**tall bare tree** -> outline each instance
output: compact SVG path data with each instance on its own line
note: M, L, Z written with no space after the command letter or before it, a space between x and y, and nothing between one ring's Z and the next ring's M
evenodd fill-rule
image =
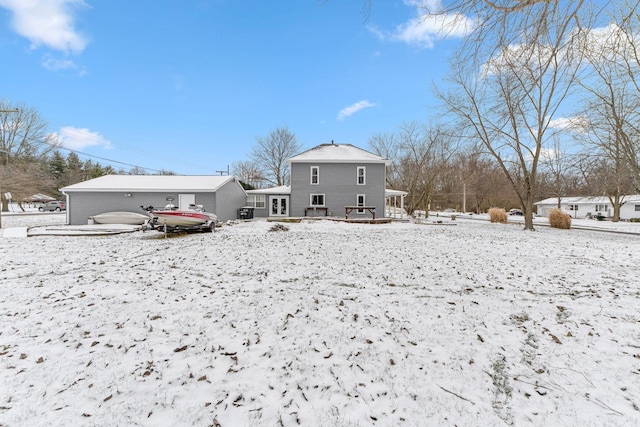
M559 117L560 110L576 80L581 65L580 50L576 48L576 34L580 32L579 23L587 23L590 15L580 13L584 2L538 1L519 2L506 0L501 2L459 1L462 12L479 12L476 32L453 60L450 79L450 90L437 92L449 111L458 118L459 127L472 142L479 143L497 163L517 195L525 216L525 229L534 230L532 216L537 188L538 170L541 153L550 146L556 131L552 123ZM466 53L473 48L474 56Z
M616 2L617 6L610 14L611 23L605 28L586 33L584 44L585 56L592 72L581 81L582 87L588 95L582 115L587 119L585 129L588 133L591 149L595 148L610 159L610 163L616 165L616 170L629 169L633 174L635 192L640 191L640 117L640 12L638 12L638 1L632 2ZM613 200L618 200L620 196L614 196ZM616 213L620 210L614 207Z
M267 181L277 186L288 184L290 171L287 160L300 152L302 147L297 141L295 135L286 126L270 132L268 136L264 137L256 137L256 146L252 149L251 160L257 165L260 170L264 171L264 177Z

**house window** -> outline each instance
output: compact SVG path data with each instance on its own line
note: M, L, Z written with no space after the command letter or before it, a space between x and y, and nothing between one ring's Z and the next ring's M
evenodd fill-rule
M359 194L357 195L356 206L365 206L365 195L363 194ZM359 209L358 208L357 213L364 213L364 209Z
M602 205L596 205L595 207L595 211L598 212L604 212L608 211L608 205L606 204Z
M310 184L313 185L318 185L319 183L319 166L311 166L311 177Z
M635 210L636 212L640 211L640 205L635 205Z
M323 194L311 194L310 197L310 206L313 207L321 207L325 206L325 195Z
M248 194L246 200L246 205L250 207L253 207L259 209L264 209L266 206L266 196L264 195L254 195Z
M362 166L358 166L357 169L357 185L365 185L366 183L366 167Z
M577 211L578 209L578 205L568 205L567 209L571 211Z

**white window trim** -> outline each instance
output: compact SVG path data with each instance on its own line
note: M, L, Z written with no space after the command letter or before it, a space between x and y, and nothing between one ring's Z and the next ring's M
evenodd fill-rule
M310 185L319 185L319 166L311 166L310 169ZM316 172L315 176L317 182L313 183L314 177L314 169Z
M255 208L256 209L266 209L266 195L260 194L248 194L247 197L246 203L247 205ZM257 206L258 198L261 198L262 206Z
M364 194L357 194L356 197L356 206L366 206L366 195ZM366 210L362 209L358 209L357 212L359 214L364 214ZM359 199L362 198L362 204L359 203Z
M326 203L326 198L325 194L319 193L313 193L315 194L310 194L309 205L311 207L325 207ZM322 199L323 203L321 204L313 204L313 197L316 196L322 196Z
M366 185L366 167L364 166L358 166L357 169L356 177L356 181L357 185ZM361 183L359 182L360 174L360 170L364 171L362 176L363 178L363 182Z

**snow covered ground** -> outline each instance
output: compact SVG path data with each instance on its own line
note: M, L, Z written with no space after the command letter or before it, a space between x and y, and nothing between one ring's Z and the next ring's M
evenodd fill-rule
M401 223L372 225L317 221L283 224L289 231L271 231L275 224L260 220L223 226L217 233L178 235L166 239L158 232L137 232L108 236L39 236L24 238L0 237L0 426L79 425L202 426L293 425L363 426L432 425L589 425L634 426L640 424L640 235L623 235L574 229L565 231L539 226L536 232L523 232L521 227L474 220L433 217L421 224ZM65 214L2 216L2 228L64 224ZM640 232L640 223L614 226Z

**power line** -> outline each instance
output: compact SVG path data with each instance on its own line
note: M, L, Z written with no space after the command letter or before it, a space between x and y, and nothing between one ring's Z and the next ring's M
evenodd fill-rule
M68 148L67 147L48 144L57 149L63 149L81 155L105 161L135 168L140 168L146 170L162 173L164 171L151 168L147 168L140 166L114 160L86 153L76 150Z
M209 169L209 168L201 165L185 162L178 161L174 158L166 158L158 155L158 151L152 151L141 148L134 145L111 139L105 140L117 147L128 151L154 157L159 160L168 161L187 167L193 167L201 169ZM53 123L60 129L66 128L66 131L83 139L90 140L95 140L96 138L94 133L92 133L85 129L81 129L69 126L64 126L59 123ZM155 169L147 168L151 171ZM97 155L93 157L99 158Z

